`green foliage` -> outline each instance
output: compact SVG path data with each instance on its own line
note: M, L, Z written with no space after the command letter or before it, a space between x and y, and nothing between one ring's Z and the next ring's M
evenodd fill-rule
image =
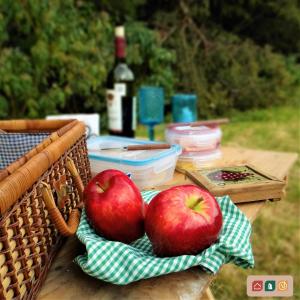
M299 54L300 50L300 4L299 0L222 0L175 0L171 1L167 0L148 0L143 7L145 18L156 19L159 28L163 27L160 21L164 24L167 18L169 23L172 15L174 20L178 25L182 20L182 15L178 14L179 8L184 8L194 19L196 23L207 27L213 24L219 28L241 37L246 38L250 38L260 45L271 45L274 50L280 52L287 54Z
M253 0L249 1L241 0L229 1L215 0L211 0L211 14L214 21L225 29L232 32L237 35L249 37L261 45L270 44L276 50L286 53L300 53L300 4L298 0L269 0L265 1L259 0Z
M123 1L117 0L95 0L93 1L98 10L103 10L109 13L117 24L123 24L129 21L135 20L137 16L137 12L138 8L145 4L146 0L121 0Z
M71 111L77 111L81 109L89 109L92 105L96 105L96 109L99 109L99 97L96 92L100 85L106 78L106 64L108 53L102 50L108 42L107 38L111 27L108 16L104 14L98 16L92 15L92 11L88 4L78 8L73 0L61 1L9 1L1 0L3 27L5 34L1 35L0 78L1 106L6 107L6 112L1 116L10 117L20 117L25 115L29 117L38 117L57 112L65 108Z
M289 72L291 75L293 80L292 87L290 90L290 93L291 103L293 103L299 106L300 104L300 70L299 61L297 64L297 56L293 56L295 55L286 57L286 67Z
M245 110L258 107L266 107L287 102L299 103L300 93L299 40L298 36L300 20L299 5L297 0L279 2L274 0L229 1L213 0L196 1L192 0L175 0L171 2L167 0L144 0L104 1L92 0L84 1L76 0L12 1L0 0L0 118L41 117L52 113L100 112L104 127L106 123L105 87L106 77L113 64L113 30L116 23L125 22L128 41L128 61L134 71L136 78L135 88L145 85L159 85L165 88L167 103L174 92L196 92L199 98L199 115L205 118L212 115L225 115L231 110ZM296 54L285 57L273 50Z
M17 118L26 116L31 118L42 117L49 114L61 112L100 112L104 120L106 111L104 98L106 77L109 70L113 66L114 52L113 48L114 42L114 19L91 1L82 2L73 0L40 1L30 0L25 2L21 0L11 1L0 0L0 118ZM142 23L128 22L128 28L129 60L135 69L138 82L144 82L147 75L144 71L145 67L152 75L147 79L149 83L166 84L171 91L173 82L171 74L171 65L175 58L172 52L160 46L155 32L149 29ZM160 69L159 65L165 68Z
M269 46L262 48L257 46L252 42L248 40L244 41L236 41L236 38L224 33L218 36L214 40L214 46L205 54L204 50L198 52L195 60L202 62L202 68L197 69L197 74L200 79L196 82L194 87L200 98L200 113L209 114L224 114L228 113L228 109L234 108L240 110L246 110L252 108L266 107L286 102L289 98L289 91L292 84L292 79L290 73L286 70L285 61L283 57L272 52ZM188 74L184 77L187 78Z
M195 92L199 99L199 116L204 117L215 115L226 115L231 109L245 110L253 108L267 107L293 101L299 98L298 70L299 66L295 59L286 60L284 56L274 52L269 45L259 46L249 39L244 39L221 28L214 21L215 16L211 15L213 1L206 0L200 4L193 1L178 1L177 7L170 11L158 11L153 18L156 26L163 29L164 45L176 50L177 59L176 70L179 80L176 89L185 92ZM239 10L238 4L235 9Z
M128 62L134 71L136 79L136 88L142 85L156 85L164 87L167 97L172 94L176 80L172 66L174 67L176 58L175 51L169 50L160 46L159 45L159 36L155 31L148 29L145 25L135 22L137 23L129 23L127 27L128 33Z

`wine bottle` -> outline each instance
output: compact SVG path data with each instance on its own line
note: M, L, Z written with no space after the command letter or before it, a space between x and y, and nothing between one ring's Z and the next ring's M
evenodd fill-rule
M134 75L126 62L126 46L125 31L123 26L119 26L115 28L115 63L113 68L108 75L107 84L107 90L106 97L108 116L108 124L109 134L130 137L134 137L136 122L136 102L133 90Z

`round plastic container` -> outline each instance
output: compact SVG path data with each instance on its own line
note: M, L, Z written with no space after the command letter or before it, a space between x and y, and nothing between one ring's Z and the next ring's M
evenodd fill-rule
M218 149L220 144L221 140L222 133L220 127L208 127L206 126L192 127L188 125L174 125L170 125L166 130L166 139L168 143L173 144L180 144L183 150L183 154L191 152L209 151Z
M199 169L203 167L208 167L212 165L216 160L220 159L222 155L220 149L216 149L212 151L192 152L186 154L182 154L179 158L177 162L176 168L180 171L184 171L188 170L191 171Z

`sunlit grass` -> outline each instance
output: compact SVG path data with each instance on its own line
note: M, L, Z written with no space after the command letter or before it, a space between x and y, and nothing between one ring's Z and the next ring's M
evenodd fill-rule
M254 269L244 270L233 265L225 265L211 286L216 299L225 300L246 299L246 280L248 275L260 274L283 275L292 275L294 279L294 299L300 299L300 282L299 277L300 255L300 164L299 159L290 172L286 197L283 201L267 204L253 224L252 244L256 263ZM231 122L223 128L223 145L237 146L258 149L295 152L300 153L300 115L299 107L276 107L268 109L232 114L230 118ZM158 125L156 129L157 140L164 140L164 125ZM138 136L147 136L146 127L140 126L138 130Z
M294 299L300 299L299 263L300 265L300 231L299 227L300 209L299 203L300 199L300 171L300 164L299 159L290 172L286 198L282 201L274 203L268 203L256 220L253 225L253 247L256 263L254 270L243 270L234 266L230 265L225 266L217 277L213 285L213 291L217 299L246 299L246 280L248 275L260 274L283 275L292 275L294 278ZM296 152L300 155L299 133L300 125L299 108L295 107L282 107L244 113L235 115L231 118L232 122L224 128L224 144L231 145L269 150Z

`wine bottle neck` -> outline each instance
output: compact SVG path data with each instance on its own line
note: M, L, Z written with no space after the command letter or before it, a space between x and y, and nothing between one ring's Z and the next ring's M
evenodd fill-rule
M125 37L117 37L119 36L115 37L115 57L117 62L125 62L126 54L126 42Z

